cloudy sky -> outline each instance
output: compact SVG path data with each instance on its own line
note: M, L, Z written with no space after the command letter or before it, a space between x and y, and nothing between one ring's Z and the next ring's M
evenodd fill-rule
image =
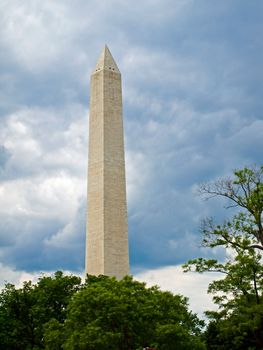
M244 0L146 0L142 1L48 0L0 0L0 206L0 285L6 280L16 282L43 271L66 270L82 274L84 267L87 155L90 74L106 42L122 72L123 90L131 270L138 278L159 284L164 288L180 292L196 290L196 294L189 296L199 300L206 289L209 276L183 276L179 266L190 258L215 255L222 258L225 252L219 251L212 253L200 248L199 220L207 216L215 216L220 219L229 214L222 209L223 203L218 201L206 202L196 195L197 184L231 174L234 169L262 163L263 136L263 85L262 62L263 4L261 0L248 1Z

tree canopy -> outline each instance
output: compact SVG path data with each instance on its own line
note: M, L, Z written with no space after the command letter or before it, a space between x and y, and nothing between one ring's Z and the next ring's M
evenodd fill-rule
M208 292L212 294L214 302L218 305L218 311L206 311L210 322L205 333L206 344L208 349L263 349L263 276L262 253L263 248L262 223L263 195L263 167L252 169L246 168L234 172L234 179L224 179L211 184L205 184L200 187L200 192L210 198L216 196L229 198L229 207L234 207L238 210L232 218L227 220L222 224L215 224L211 218L204 220L202 227L203 239L203 246L211 248L222 246L227 249L227 255L225 261L219 261L215 259L209 259L199 258L188 261L184 266L184 271L207 272L217 272L223 276L209 284Z
M251 248L263 250L263 188L263 166L252 168L246 168L234 171L234 177L224 179L211 183L206 183L200 186L199 192L207 198L218 197L226 197L229 201L227 208L236 207L239 211L231 220L227 220L221 225L215 225L211 218L204 220L202 229L204 236L204 245L211 247L222 245L228 247L230 246L243 249L247 249Z
M7 284L0 294L0 349L10 350L23 349L39 349L43 348L43 338L44 326L51 318L60 322L64 322L66 315L66 309L70 301L72 296L79 288L81 283L81 278L74 276L64 276L62 272L58 270L53 277L42 276L36 285L29 281L24 283L22 288L17 288L11 284Z
M145 284L135 281L129 276L120 281L113 278L102 276L97 277L89 276L85 284L81 284L79 278L74 276L63 276L62 272L57 272L54 277L41 277L35 286L30 282L25 282L23 288L17 289L9 283L0 295L0 320L1 324L0 339L0 349L10 350L23 349L87 349L91 350L110 349L118 350L141 349L147 346L151 346L161 350L180 349L204 349L204 345L200 339L203 322L198 319L196 315L188 311L187 300L183 296L161 291L156 287L147 288Z

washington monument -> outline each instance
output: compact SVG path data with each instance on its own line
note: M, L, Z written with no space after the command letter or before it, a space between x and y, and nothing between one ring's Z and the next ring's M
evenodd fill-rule
M91 75L90 96L89 133L88 191L87 231L86 254L86 274L99 275L115 276L118 280L129 273L128 235L127 218L125 170L122 104L121 74L107 46L106 45Z

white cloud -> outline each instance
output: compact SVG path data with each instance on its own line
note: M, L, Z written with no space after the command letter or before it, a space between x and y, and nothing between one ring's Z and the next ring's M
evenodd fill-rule
M38 73L42 70L48 69L52 69L52 65L58 65L64 55L70 55L74 58L73 51L75 35L80 31L84 29L83 25L88 28L89 19L86 17L86 22L76 19L74 11L72 13L66 3L58 1L46 1L44 2L31 0L26 2L17 1L13 2L5 1L2 5L2 30L1 40L7 50L11 52L13 56L19 64L28 70Z
M27 179L11 180L4 182L0 185L0 204L1 208L0 212L3 214L16 215L36 216L50 218L55 215L59 219L64 220L68 220L76 209L78 201L84 194L85 187L82 180L68 175L62 172L60 172L54 176L42 177L40 176Z
M86 202L84 196L81 201L78 202L77 210L74 210L74 216L68 219L63 228L58 231L50 237L49 237L44 240L44 244L46 249L53 248L60 250L64 250L71 251L73 245L78 245L76 244L82 245L83 243L82 237L83 233L83 227L85 227L86 219Z
M44 254L46 261L42 257L41 267L53 259L45 250L45 242L63 231L65 240L67 240L67 227L73 224L82 202L86 196L87 152L87 110L76 105L70 105L66 110L56 109L42 109L38 107L24 108L6 116L0 132L0 141L9 156L1 170L2 181L0 185L0 215L2 219L0 233L1 241L4 246L1 250L2 261L21 264L28 267L31 263L36 265L36 259L41 260L40 256ZM83 230L81 223L77 226L75 221L75 229L79 228L78 235L74 236L71 247L78 246L78 240ZM26 250L26 256L19 257Z
M129 208L131 211L137 204L141 197L143 189L146 183L150 178L150 166L145 155L139 152L129 151L129 149L126 153L126 163L127 193Z
M21 270L14 269L14 268L10 266L4 265L0 262L0 289L3 289L6 283L10 283L15 285L18 289L22 287L24 282L27 281L33 281L31 282L35 283L39 280L38 279L44 276L50 276L55 272L47 271L37 272L31 273ZM75 275L80 277L84 280L83 278L84 274L84 270L81 274L79 271L72 271L66 270L62 272L66 275Z
M59 220L66 221L74 215L80 198L84 196L86 191L86 171L87 163L86 140L87 121L84 115L85 111L73 106L65 114L64 119L74 111L78 113L73 120L68 119L66 125L62 118L58 119L64 111L48 110L42 110L38 108L24 109L6 117L6 121L0 132L0 141L11 156L7 161L2 175L5 180L1 182L0 192L1 214L49 217L56 216Z
M163 268L147 270L137 273L135 273L135 279L147 283L148 286L158 285L161 289L170 291L176 294L180 294L189 298L189 303L190 309L204 319L204 311L209 310L216 310L216 306L212 303L212 296L207 294L207 285L215 279L220 278L218 274L212 273L196 274L198 273L183 273L181 266L169 266Z
M133 46L132 49L128 49L128 51L124 57L122 66L123 70L130 79L136 79L137 82L152 83L156 83L161 89L165 83L169 86L172 83L176 82L177 88L185 88L190 84L199 88L204 84L203 80L207 77L201 74L200 70L196 69L196 63L189 58L187 59L178 54L172 54L166 51L159 51L151 52L151 47L137 47Z
M22 287L24 281L26 281L31 280L35 282L38 278L38 274L36 273L29 273L25 271L22 271L16 270L9 266L4 265L0 262L0 289L3 288L6 283L10 283L15 285L18 287Z
M21 109L10 115L7 115L0 131L0 143L10 152L11 156L6 166L8 174L13 171L25 173L25 171L30 171L31 175L42 173L48 168L59 169L65 169L70 172L75 173L83 178L85 175L87 163L87 132L88 128L87 115L87 109L77 105L66 105L64 110L58 109L54 109L34 107Z

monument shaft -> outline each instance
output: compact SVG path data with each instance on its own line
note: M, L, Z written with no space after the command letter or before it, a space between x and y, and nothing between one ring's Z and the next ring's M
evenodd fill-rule
M114 276L120 279L129 273L128 237L127 216L126 193L125 170L122 104L121 74L109 50L105 47L91 77L89 132L89 153L88 176L88 202L87 225L86 264L86 273L94 275L103 275Z

